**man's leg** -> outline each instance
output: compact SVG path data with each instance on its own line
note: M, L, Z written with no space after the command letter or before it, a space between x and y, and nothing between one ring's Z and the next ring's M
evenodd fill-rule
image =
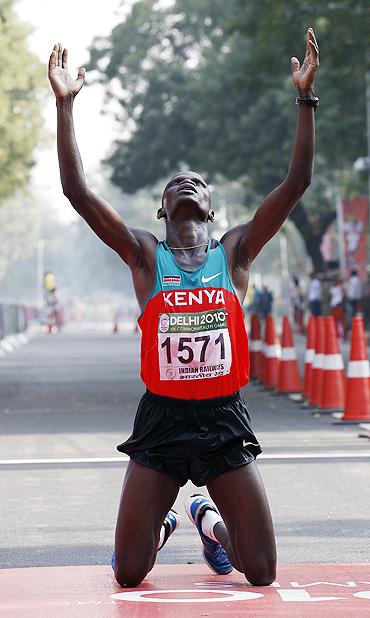
M247 579L254 585L269 585L274 581L276 574L276 552L274 532L270 511L262 481L256 463L254 462L223 474L207 482L207 488L211 497L219 509L223 522L216 523L213 530L214 535L225 550L230 561L237 570L244 573Z
M179 485L172 477L131 460L128 465L123 485L116 527L115 544L115 576L120 586L136 586L143 580L154 564L158 547L161 527L165 517L176 499L179 489Z

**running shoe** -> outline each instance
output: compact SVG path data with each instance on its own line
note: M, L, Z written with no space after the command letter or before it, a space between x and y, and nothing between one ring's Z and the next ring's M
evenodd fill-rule
M164 539L161 545L158 549L158 551L163 548L168 539L174 531L178 528L180 524L180 520L177 512L172 509L167 513L163 523L165 530ZM113 570L115 569L115 553L113 550L111 561L111 565Z
M185 510L189 518L196 527L198 531L203 544L203 557L206 563L213 572L217 574L224 575L229 574L233 569L225 551L219 543L206 536L202 531L201 522L204 515L207 510L211 510L219 513L216 507L204 496L200 494L193 494L185 501Z
M178 528L180 524L180 520L178 515L176 511L172 509L170 509L165 518L163 523L165 530L164 539L160 547L158 547L158 551L163 548L168 539L174 531Z

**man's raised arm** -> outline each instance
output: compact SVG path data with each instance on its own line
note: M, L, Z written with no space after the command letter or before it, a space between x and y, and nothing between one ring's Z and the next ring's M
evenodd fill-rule
M102 241L116 251L129 266L134 267L144 260L143 249L137 237L125 224L117 212L105 201L88 188L78 147L75 136L73 118L73 105L75 97L83 86L85 75L85 69L79 69L77 79L73 80L68 72L67 59L68 54L67 49L63 49L61 44L56 44L51 54L49 62L49 79L56 98L57 114L57 145L61 180L64 193L74 208L85 220Z
M254 217L249 224L242 225L230 231L230 240L235 247L234 262L234 267L246 267L258 254L264 245L272 238L282 225L291 211L310 184L313 171L314 147L315 142L314 133L314 111L318 103L314 90L314 81L319 63L318 57L319 51L313 30L309 28L307 32L307 45L305 57L301 68L297 58L291 58L293 83L297 89L299 107L297 126L288 173L284 181L265 198L256 212Z

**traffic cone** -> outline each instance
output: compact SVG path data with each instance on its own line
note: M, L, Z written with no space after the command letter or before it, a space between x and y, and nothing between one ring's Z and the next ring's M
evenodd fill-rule
M288 317L286 315L283 319L283 323L281 349L281 355L279 367L277 390L281 393L287 393L302 392L302 386L301 379L300 377L292 333Z
M345 403L344 414L339 423L354 423L366 421L370 421L370 370L366 345L366 340L362 316L355 316L352 322L351 347L347 373L347 380L345 392Z
M267 315L266 321L265 335L263 349L263 383L266 388L273 388L277 385L278 371L278 352L276 342L276 334L274 320L271 315Z
M316 317L311 315L309 319L307 330L306 348L305 357L304 381L303 394L308 400L311 394L312 384L312 365L314 357L315 351Z
M333 316L328 316L325 321L325 353L323 361L323 369L322 390L321 401L319 406L320 410L332 411L337 410L343 410L344 406L344 396L345 384L343 359L339 349L336 331L336 326Z
M261 329L260 322L259 318L257 314L252 314L251 319L251 327L249 348L250 352L250 375L251 379L260 380L262 377L262 348L263 346L261 336Z
M325 349L325 322L323 316L318 316L316 320L315 348L315 352L312 367L312 383L311 392L309 398L309 405L319 406L321 403L323 376L323 361Z

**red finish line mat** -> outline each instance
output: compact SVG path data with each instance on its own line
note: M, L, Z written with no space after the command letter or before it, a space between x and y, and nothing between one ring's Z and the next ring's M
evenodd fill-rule
M297 564L279 565L277 581L270 587L256 587L249 585L240 573L234 572L226 576L214 576L205 565L181 565L157 565L138 588L121 589L115 581L109 566L58 567L0 570L1 591L0 596L0 615L8 618L72 618L76 617L103 618L137 617L184 618L204 617L223 618L234 616L267 617L337 618L370 617L370 564Z

